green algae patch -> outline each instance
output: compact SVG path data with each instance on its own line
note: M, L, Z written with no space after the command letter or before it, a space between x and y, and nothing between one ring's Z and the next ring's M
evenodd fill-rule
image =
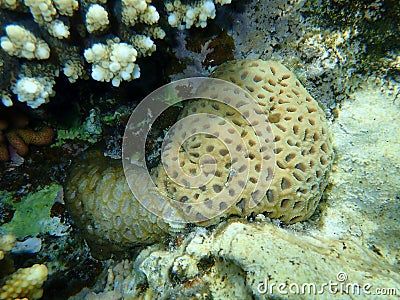
M50 217L50 211L62 188L61 185L53 184L36 192L28 194L28 195L22 198L20 202L16 203L6 200L15 210L13 217L10 222L3 224L0 228L0 234L10 233L21 239L27 236L36 236L37 234L44 233L57 234L60 230L59 226L61 225L57 219Z
M57 141L51 145L54 147L60 147L64 145L66 141L75 140L84 141L90 143L88 144L93 144L97 142L101 135L102 131L102 126L100 118L98 109L92 109L89 115L83 123L79 125L75 125L67 129L57 129Z

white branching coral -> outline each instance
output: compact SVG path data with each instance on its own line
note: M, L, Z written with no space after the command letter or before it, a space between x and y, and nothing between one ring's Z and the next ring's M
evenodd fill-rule
M155 7L149 4L152 0L122 0L122 21L125 25L132 26L136 25L138 23L142 23L150 25L157 23L159 19L159 15Z
M164 38L166 34L164 30L161 28L156 26L154 27L149 27L144 29L143 32L144 34L149 36L155 39L164 39Z
M131 42L135 47L138 53L138 56L142 57L146 56L150 56L155 50L156 52L156 46L152 39L150 37L143 35L135 35L131 38Z
M0 0L0 7L3 7L8 9L12 9L12 10L17 8L19 4L19 1L15 0Z
M34 18L34 21L40 25L43 25L48 31L51 35L60 39L69 37L69 27L63 22L57 18L59 14L61 15L72 16L75 10L79 9L79 3L75 0L24 0L25 5L29 7L30 11Z
M74 12L80 7L78 1L74 0L24 0L25 5L29 7L30 11L34 18L35 22L41 25L51 22L58 14L68 16L72 16Z
M84 55L85 58L88 63L92 63L92 70L91 75L94 80L99 81L104 81L108 82L111 80L113 86L118 87L121 81L128 81L140 77L140 71L139 67L135 62L138 54L135 48L131 45L122 42L118 39L108 40L106 44L96 43L90 48L85 50Z
M115 3L105 0L0 0L0 7L5 24L4 33L1 39L1 47L7 55L21 58L17 59L5 56L4 62L7 66L3 80L9 80L1 85L0 98L3 106L13 105L13 93L17 94L19 100L34 108L49 101L49 96L53 95L52 88L55 78L63 73L72 84L79 79L89 79L89 73L94 80L110 82L117 87L121 81L130 81L140 76L140 69L135 59L151 55L156 49L156 41L167 36L163 26L169 26L166 20L176 18L176 22L169 22L174 27L183 28L193 26L205 27L208 18L215 18L215 6L230 3L232 0L215 0L181 1L168 0L164 1L142 0L122 0ZM166 10L158 6L168 1L170 10ZM48 78L50 83L43 82L41 78ZM25 61L30 60L46 60L45 62ZM164 22L159 22L163 12ZM15 77L20 79L15 83ZM52 55L50 60L50 49Z
M69 27L64 24L61 20L53 20L48 26L48 32L53 36L59 38L59 39L68 38L70 34L69 29Z
M12 90L18 97L19 102L26 102L29 107L36 108L45 103L49 102L49 98L55 94L52 88L55 82L52 78L44 77L38 77L34 78L30 77L21 77L16 83Z
M47 278L48 272L47 267L44 265L36 264L29 268L21 268L12 274L2 280L2 286L0 286L0 299L18 299L22 298L27 299L37 299L41 298L43 294L42 285ZM14 248L16 240L15 235L8 234L0 236L0 261Z
M0 260L2 260L4 258L5 254L11 251L11 250L14 246L16 240L15 236L14 236L10 234L8 234L0 236Z
M28 59L48 59L50 55L50 48L44 40L37 38L29 31L23 27L18 25L8 25L5 29L7 36L1 37L1 48L10 55Z
M67 16L72 16L75 10L76 10L79 8L79 4L77 0L53 0L53 2L59 14Z
M231 3L231 0L204 0L196 2L194 5L184 4L179 0L174 1L165 3L166 10L168 11L168 22L170 26L179 28L180 29L188 29L194 26L203 28L207 26L207 19L214 19L216 15L215 3L222 5Z
M14 104L13 103L11 99L11 95L8 92L4 91L3 91L0 93L2 102L4 106L9 107L10 107Z
M86 14L86 27L89 33L92 33L96 31L102 31L106 29L108 27L109 23L108 13L107 12L101 5L97 4L94 4L90 5L88 10Z
M80 60L76 60L70 59L71 60L67 60L64 65L63 70L64 75L67 76L68 80L72 83L76 82L84 73L84 67Z
M56 15L57 15L57 11L53 4L51 0L25 0L24 2L26 6L28 6L32 15L33 15L35 22L41 25L51 22Z

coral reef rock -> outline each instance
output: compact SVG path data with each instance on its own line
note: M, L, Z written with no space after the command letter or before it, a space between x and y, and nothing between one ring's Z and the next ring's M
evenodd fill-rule
M370 86L351 95L354 100L343 103L338 119L332 126L335 152L337 157L331 177L331 186L326 193L327 203L321 216L323 234L330 237L345 238L350 237L359 239L365 246L372 249L394 264L400 264L400 237L399 224L400 212L399 208L400 188L400 163L400 107L398 103L393 101L393 97L386 95L377 87Z
M332 238L315 237L288 229L280 228L268 222L250 223L243 221L233 220L211 232L199 227L174 248L166 248L161 245L154 245L143 250L133 262L122 261L109 269L107 279L103 278L98 282L107 282L103 292L93 299L101 299L100 295L105 294L156 299L182 298L195 299L306 299L317 297L321 299L329 299L338 295L342 299L355 299L363 295L373 295L377 289L400 288L399 268L391 265L375 253L362 247L357 240L340 240Z

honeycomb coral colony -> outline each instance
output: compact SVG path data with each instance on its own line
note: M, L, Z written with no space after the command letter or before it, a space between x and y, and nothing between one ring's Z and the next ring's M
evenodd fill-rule
M25 0L24 2L15 0L1 0L0 5L2 9L24 13L28 10L37 26L47 31L46 42L37 31L33 32L26 25L9 23L5 27L5 35L1 37L1 47L8 55L28 60L33 60L44 65L46 70L33 68L28 77L25 71L20 71L18 81L10 82L9 86L0 92L4 106L13 106L11 93L15 94L19 102L24 102L32 108L37 108L41 105L49 102L54 93L54 77L61 71L71 82L75 82L78 78L86 78L86 65L83 59L91 65L90 75L94 80L111 82L113 86L118 87L122 81L129 81L140 77L140 68L136 61L140 57L151 55L156 49L155 40L164 38L165 32L158 24L160 16L156 8L151 4L151 0L124 0L111 11L106 10L106 1L46 0ZM216 5L230 4L231 0L206 0L196 1L191 4L183 4L178 0L165 2L166 18L170 26L181 29L193 27L206 27L208 19L216 17ZM94 37L104 36L104 42L91 44L84 48L61 42L65 40L70 41L71 26L78 31L81 24L71 18L81 10L84 14L83 22L88 33ZM110 18L115 9L116 13L112 17L117 20L121 28L116 36L106 35L110 26ZM57 54L57 59L53 55L53 47L62 52Z
M136 198L131 194L119 162L111 163L103 158L88 159L78 163L74 166L66 188L66 201L72 217L79 227L86 231L87 238L100 244L115 243L121 246L155 243L166 235L184 230L187 220L192 220L202 226L218 224L222 218L237 215L244 217L265 212L272 218L278 218L287 224L307 219L313 214L325 188L333 157L332 142L328 123L322 110L290 71L275 61L244 60L225 63L214 71L213 76L230 81L248 90L262 108L249 112L251 106L238 102L250 116L263 114L267 117L264 122L266 127L270 122L274 141L267 135L268 127L263 134L245 123L244 116L234 112L233 107L216 106L212 100L198 100L185 105L180 118L199 113L209 113L233 124L240 134L238 139L232 139L232 134L221 126L215 126L217 141L206 134L198 134L183 143L184 152L175 148L176 138L167 141L164 153L168 159L156 169L154 180L159 190L152 189L152 182L144 175L145 169L134 164L126 174L129 183L137 187ZM199 186L199 182L194 182L191 188L185 188L178 175L171 178L167 172L179 174L179 170L171 169L173 157L178 155L184 173L189 174L191 169L198 169L202 163L200 158L206 154L212 155L218 162L216 175L204 186ZM164 196L192 205L189 211L161 204ZM225 188L238 199L233 205L228 205L226 197L217 197ZM201 132L203 125L214 125L206 119L193 127L194 132ZM238 183L227 187L233 169L237 173ZM156 206L157 216L142 206L142 198L149 205ZM226 146L219 139L232 144L235 151L226 156ZM182 127L174 132L172 136L181 136L189 129ZM220 210L216 217L205 218L211 210ZM260 202L254 205L254 196L258 193L263 196ZM256 143L257 138L266 139L267 146ZM262 176L261 166L265 162L268 167L265 171L266 176ZM249 169L248 180L242 180L247 169ZM173 221L160 217L173 215ZM250 118L250 124L262 121ZM249 166L241 165L247 161L251 162ZM219 97L229 97L225 92ZM267 188L265 181L272 184ZM245 148L241 149L242 141ZM161 203L156 205L148 203Z

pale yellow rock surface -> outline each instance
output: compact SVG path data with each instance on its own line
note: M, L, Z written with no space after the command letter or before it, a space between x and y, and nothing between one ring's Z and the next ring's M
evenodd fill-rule
M127 286L149 286L144 290L128 291L132 296L154 299L167 299L177 297L192 299L250 299L269 299L273 297L280 299L358 299L362 297L373 300L379 292L396 293L400 292L400 276L398 266L391 265L384 259L372 251L367 249L354 239L317 238L303 232L296 232L287 228L280 228L269 222L249 223L240 219L221 226L212 232L200 228L186 237L181 245L175 248L166 248L160 245L154 245L142 251L133 264L133 271L119 279L115 278L112 282L115 288L123 283ZM392 293L385 299L397 299ZM110 289L115 293L122 292L117 289Z
M331 237L344 238L351 236L361 241L365 247L369 247L386 258L392 263L398 265L400 261L400 247L399 212L400 188L400 105L383 92L371 86L368 90L358 92L353 95L353 100L344 102L337 121L333 125L334 146L336 157L335 170L331 175L331 187L327 195L326 207L321 208L323 212L321 217L322 225L321 231L314 234Z

